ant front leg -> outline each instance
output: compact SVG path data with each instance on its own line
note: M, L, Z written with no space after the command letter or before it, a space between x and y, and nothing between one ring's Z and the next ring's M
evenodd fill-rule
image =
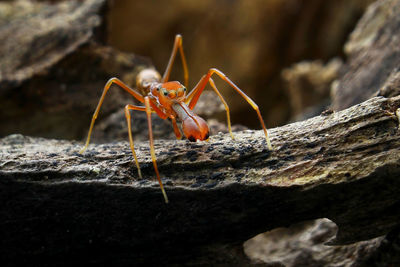
M216 87L211 77L213 74L217 74L220 78L226 82L247 101L257 113L259 120L264 132L267 144L269 150L273 150L269 139L267 130L260 112L258 105L238 87L223 73L219 69L211 68L200 80L193 90L188 94L185 102L187 103L189 108L193 109L197 102L200 96L209 81L212 87L219 97L224 105L227 113L228 125L231 136L233 135L230 129L230 123L229 108L226 103L219 91Z
M156 175L161 189L163 195L166 203L169 203L168 198L163 186L158 169L156 159L153 136L152 131L151 115L152 111L152 106L150 103L150 99L147 95L144 99L145 101L145 109L147 116L148 124L149 136L150 148L151 156Z
M132 136L131 121L131 117L130 110L146 111L146 109L145 107L130 105L129 104L125 106L125 116L127 121L128 131L130 146L135 162L138 172L139 177L142 178L142 176L139 164L136 153L135 153L133 137Z
M116 84L122 88L134 97L139 101L143 103L144 101L144 97L139 93L133 89L126 85L120 80L117 78L111 78L106 84L103 90L103 92L92 118L87 138L85 145L80 151L81 154L86 150L89 144L91 135L95 121L97 117L106 94L110 88L112 84Z
M185 56L184 54L182 42L182 36L178 33L175 37L174 45L171 54L167 67L162 78L161 82L168 82L173 64L176 57L177 51L179 50L182 62L183 69L184 73L184 84L187 88L188 86L188 81L189 77L188 73L188 69Z
M137 157L134 148L134 144L132 135L131 124L131 119L130 110L145 111L147 116L148 124L149 135L150 147L151 156L156 175L163 195L166 203L169 202L159 174L158 168L157 166L154 145L152 130L151 116L152 112L152 106L150 103L150 99L146 96L144 99L145 103L145 107L140 106L128 105L125 106L125 114L127 122L130 145L131 150L138 170L139 177L142 178L141 172ZM165 114L160 113L159 116L161 117L165 117ZM157 115L160 110L156 110Z
M173 124L173 129L177 139L180 140L182 137L182 133L180 131L178 126L177 125L176 119L174 116L172 119L171 117L172 126Z

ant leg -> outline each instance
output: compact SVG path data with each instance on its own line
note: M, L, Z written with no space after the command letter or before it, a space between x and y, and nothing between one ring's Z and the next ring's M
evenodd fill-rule
M146 111L146 108L144 107L131 105L129 104L125 106L125 115L127 122L128 127L128 131L130 146L135 162L138 172L139 177L142 178L141 172L139 164L134 148L134 144L132 135L131 124L131 117L130 110Z
M222 95L216 87L216 86L212 78L210 76L209 82L213 89L220 99L224 106L225 107L227 119L228 129L232 139L234 139L234 137L231 129L230 112L228 104L227 104Z
M132 89L126 85L120 80L117 78L112 78L110 79L109 79L105 86L103 90L103 92L92 118L87 138L85 145L80 151L81 154L86 150L89 144L91 135L93 129L94 123L97 117L100 110L100 108L104 100L106 94L110 88L113 83L114 83L121 87L122 88L134 97L139 101L143 103L144 99L142 95L136 91Z
M252 107L256 112L258 116L259 120L264 132L267 143L268 149L273 150L269 139L267 130L260 112L258 105L238 87L223 73L217 69L211 67L207 73L207 74L203 76L193 90L188 94L185 102L188 103L188 108L193 109L205 87L210 80L212 75L215 73L223 80L226 82L246 100Z
M172 51L167 67L162 78L161 82L166 82L170 79L169 78L174 61L178 50L178 48L180 53L182 62L184 74L184 84L187 88L188 84L188 78L189 80L188 69L187 64L183 49L182 40L182 36L178 33L175 37L174 45Z
M154 148L154 144L152 130L151 115L152 111L151 108L150 99L147 95L144 99L145 101L145 109L147 116L148 124L149 136L150 148L151 156L156 175L161 189L163 195L166 203L169 203L168 198L163 186L159 173L156 161L156 157Z
M145 111L147 115L149 127L150 145L151 149L151 153L155 170L161 189L165 199L165 202L168 203L168 199L159 176L158 169L155 161L155 157L153 140L151 122L151 105L148 97L146 97L145 100L145 104L149 104L146 107L130 105L129 104L125 106L125 115L127 120L130 145L131 150L138 170L139 177L142 178L141 172L137 157L134 149L134 145L131 128L131 119L130 110L132 110ZM157 112L157 113L160 117L164 117L166 115L165 114ZM148 108L149 110L150 113L148 113Z
M172 120L171 121L173 126L174 132L176 136L176 138L180 140L182 137L182 135L178 127L176 122L176 118L174 117L170 119Z

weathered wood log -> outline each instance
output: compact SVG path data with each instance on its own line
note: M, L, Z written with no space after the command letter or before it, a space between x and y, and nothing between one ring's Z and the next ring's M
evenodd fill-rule
M332 105L335 110L341 110L362 102L373 96L378 96L391 97L399 95L400 72L398 67L400 63L400 47L398 41L400 37L400 2L396 0L380 0L370 5L355 29L350 36L349 40L345 46L345 51L348 56L348 61L347 65L342 72L344 73L333 93L333 101Z
M136 263L219 263L228 261L227 248L238 249L244 241L257 234L275 228L306 220L327 217L340 226L337 236L330 244L346 244L383 235L395 228L400 220L400 153L399 116L400 97L390 98L377 97L340 112L323 115L270 130L274 151L268 151L262 131L245 131L235 133L236 139L232 141L227 134L212 136L209 142L155 141L157 159L171 204L165 205L154 175L147 142L136 144L144 179L139 179L127 142L92 145L84 155L77 154L82 144L76 142L60 141L14 135L1 139L0 188L1 245L5 262L32 260L71 263L78 259L87 262L111 261L116 265Z

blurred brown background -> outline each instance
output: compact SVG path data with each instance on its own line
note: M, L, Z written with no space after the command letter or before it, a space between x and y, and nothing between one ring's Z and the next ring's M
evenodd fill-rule
M221 70L252 98L260 107L268 127L285 124L294 114L281 74L282 69L300 61L321 59L324 63L335 57L343 57L343 45L365 9L372 0L338 0L334 1L316 0L278 0L192 1L181 0L163 1L159 0L143 1L117 0L112 2L109 17L109 33L108 40L111 45L119 49L150 57L158 70L164 71L170 54L175 34L179 33L183 35L184 48L187 56L190 74L190 85L194 86L203 74L212 66ZM259 128L256 116L246 102L217 78L215 79L219 88L227 98L231 108L233 123L241 123L250 127ZM172 78L182 79L179 62ZM214 115L224 121L224 112Z

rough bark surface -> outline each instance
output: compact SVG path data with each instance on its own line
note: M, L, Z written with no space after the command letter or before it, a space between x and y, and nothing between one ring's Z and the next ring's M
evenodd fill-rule
M159 141L155 143L159 166L171 203L166 205L155 180L147 143L136 144L144 179L139 179L127 142L91 146L84 155L77 154L81 144L75 142L51 140L14 135L1 139L0 200L3 204L0 209L2 239L1 245L5 262L39 260L51 263L71 263L77 259L92 262L109 261L117 265L136 263L236 263L241 259L233 256L232 251L239 251L243 242L258 233L310 219L329 218L340 227L336 237L330 244L347 244L384 235L397 227L400 217L400 144L398 112L400 97L390 98L377 97L340 112L324 115L270 130L274 151L268 151L262 131L246 131L235 133L236 140L231 140L228 135L213 135L208 142L193 143L186 141Z
M29 78L47 71L52 66L83 44L87 43L92 38L95 29L101 25L101 19L98 13L105 4L105 0L89 0L82 3L75 1L71 1L60 4L53 4L24 1L19 0L13 3L2 3L0 7L1 12L0 27L0 38L1 42L0 49L0 87L2 91L10 87L17 86Z

